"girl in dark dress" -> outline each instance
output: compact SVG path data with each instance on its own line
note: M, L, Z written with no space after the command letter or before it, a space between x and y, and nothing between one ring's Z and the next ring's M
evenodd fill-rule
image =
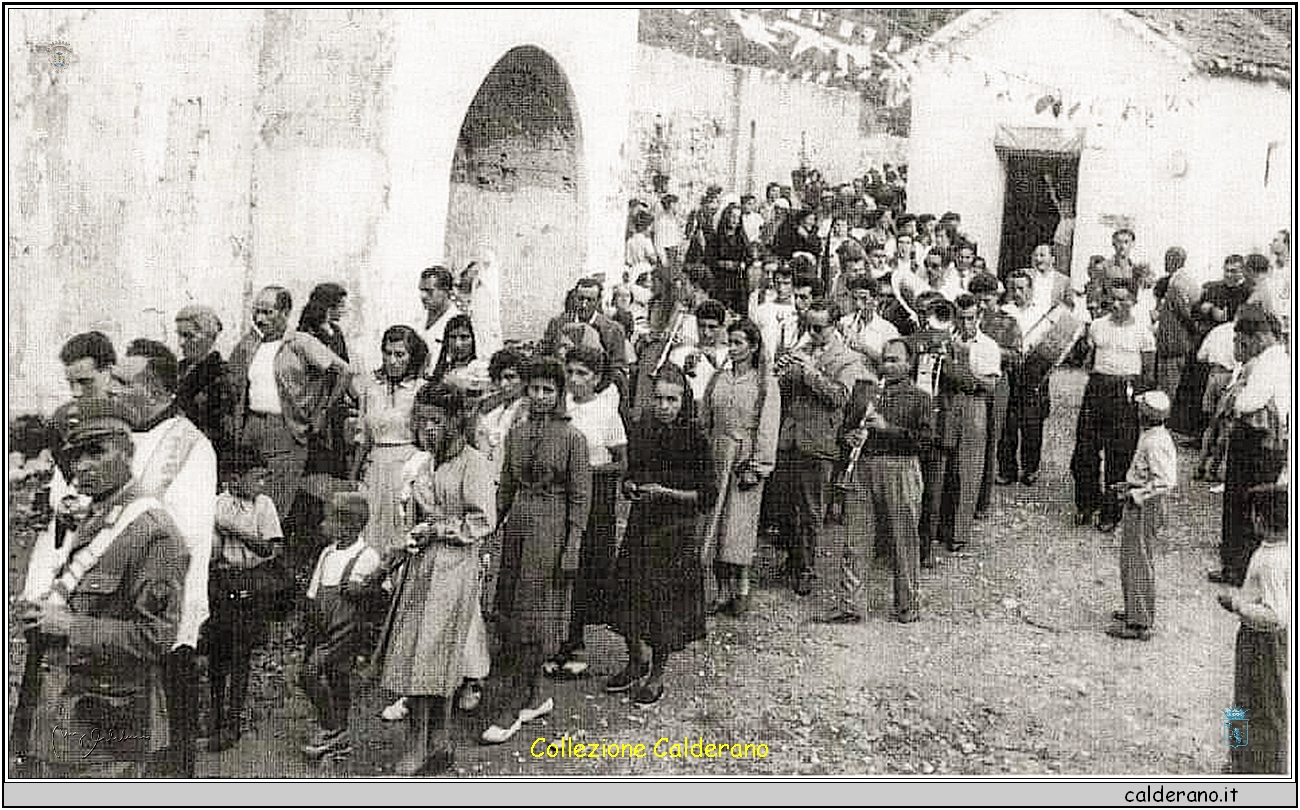
M622 491L634 503L616 567L616 588L611 598L612 628L627 640L629 654L626 668L606 683L607 692L632 691L632 700L642 704L654 703L663 695L663 674L670 654L705 636L704 576L696 530L697 515L713 506L715 485L708 442L695 424L693 398L682 370L667 363L654 381L653 403L633 429L629 442L629 467Z

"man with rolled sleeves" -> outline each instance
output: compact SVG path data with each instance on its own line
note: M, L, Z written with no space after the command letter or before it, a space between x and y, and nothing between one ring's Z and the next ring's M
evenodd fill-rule
M948 401L943 411L944 418L940 427L941 439L950 450L942 488L938 539L942 539L950 551L960 551L971 542L973 520L984 468L988 411L1001 371L1001 351L996 343L980 329L980 302L968 292L959 296L955 303L957 313L953 344L951 385L940 392Z
M286 288L268 285L255 296L252 307L253 327L232 352L227 366L234 404L228 433L235 448L244 445L256 447L270 470L267 493L280 515L287 516L300 485L308 452L308 437L322 429L329 405L337 400L350 383L351 373L347 362L309 333L286 329L293 299ZM325 373L337 369L337 376Z
M190 563L181 534L159 500L141 493L132 478L134 448L130 424L108 399L83 401L64 447L79 495L76 527L66 526L63 540L70 552L36 594L20 603L19 616L36 641L28 655L38 656L37 676L24 682L24 697L33 710L21 747L28 756L35 778L139 778L150 774L150 765L168 742L168 722L163 710L164 658L171 647L181 618L185 573Z

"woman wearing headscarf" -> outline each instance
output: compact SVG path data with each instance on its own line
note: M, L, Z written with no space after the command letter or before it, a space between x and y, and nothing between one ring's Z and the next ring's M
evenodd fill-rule
M634 503L616 565L615 586L611 600L611 628L627 639L628 662L624 670L606 682L606 692L630 691L633 702L651 705L664 694L663 676L669 656L706 635L703 571L696 531L698 513L710 509L715 499L715 484L708 442L695 423L693 398L684 373L673 364L666 364L654 380L652 404L636 424L629 439L629 465L622 492Z

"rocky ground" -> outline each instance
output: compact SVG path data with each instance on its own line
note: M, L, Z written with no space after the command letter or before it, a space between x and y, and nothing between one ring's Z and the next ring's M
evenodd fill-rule
M1180 448L1180 486L1169 504L1169 520L1158 555L1157 632L1149 642L1119 641L1104 635L1111 611L1122 606L1117 565L1119 535L1074 527L1068 462L1084 375L1076 370L1057 371L1041 479L1035 487L997 487L991 515L979 523L968 554L940 555L938 568L922 573L923 621L905 626L890 621L887 571L877 567L869 581L875 595L867 621L857 626L820 626L811 619L828 609L838 566L840 530L833 531L820 558L821 593L801 599L773 579L777 560L769 548L760 549L760 581L750 615L712 620L710 635L671 662L665 698L646 708L602 692L602 682L624 664L622 641L605 630L588 630L592 678L556 684L556 710L501 747L476 745L486 717L456 715L453 734L459 748L454 775L467 777L568 775L939 774L1093 775L1100 774L1215 774L1226 760L1220 725L1232 694L1233 618L1218 606L1203 572L1215 566L1221 503L1205 484L1190 481L1194 453ZM402 726L377 719L386 697L358 678L352 724L356 751L346 760L321 764L306 761L296 750L310 732L308 703L292 682L301 654L276 627L273 640L254 659L250 716L240 745L220 754L200 754L199 777L382 776L396 758ZM645 743L648 754L641 759L535 759L528 749L539 736L554 740L566 735L580 742ZM651 751L658 738L698 740L765 745L766 758L657 758ZM29 487L10 495L10 594L19 586L32 533ZM22 642L11 622L10 707L22 671Z

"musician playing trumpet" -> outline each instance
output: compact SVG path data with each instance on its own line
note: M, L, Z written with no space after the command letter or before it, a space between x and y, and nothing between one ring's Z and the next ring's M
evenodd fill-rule
M932 439L934 409L931 395L915 385L911 377L911 358L906 341L893 338L883 346L880 383L867 378L856 383L847 411L841 441L850 448L851 460L842 481L847 491L846 545L842 562L838 608L820 620L831 623L860 623L865 615L864 585L869 547L888 556L893 582L895 618L904 623L919 620L917 592L920 567L920 540L918 529L923 482L919 454ZM874 526L874 544L866 536L867 526Z
M833 324L825 301L813 300L804 315L805 337L797 347L777 358L775 367L781 390L782 422L779 437L777 466L772 487L768 488L772 511L771 516L777 524L788 553L786 567L795 581L794 588L798 595L810 594L814 577L815 554L824 512L824 489L831 479L832 468L839 452L836 440L843 418L843 410L857 381L874 376L865 366L860 355L850 350Z

